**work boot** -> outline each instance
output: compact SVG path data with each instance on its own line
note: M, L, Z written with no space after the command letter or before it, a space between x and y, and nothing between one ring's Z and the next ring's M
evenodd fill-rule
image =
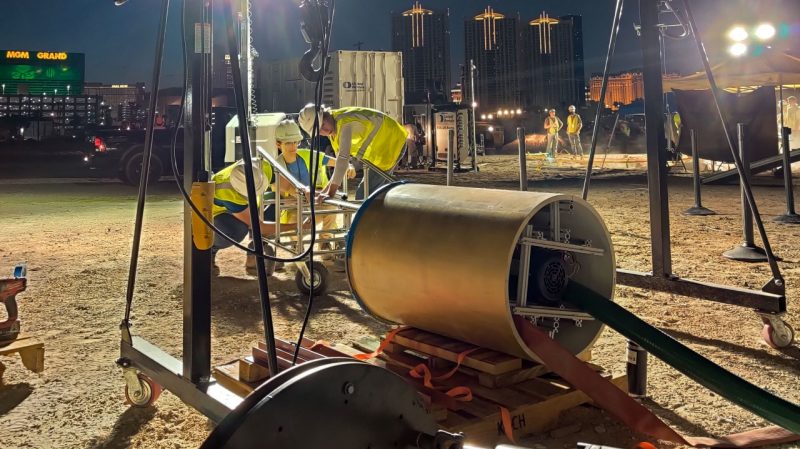
M248 275L253 276L257 276L257 269L256 258L254 255L248 254L247 256L245 268ZM267 276L271 276L275 270L275 261L269 259L265 259L265 271ZM274 256L276 251L270 246L266 245L264 248L264 253L267 255Z

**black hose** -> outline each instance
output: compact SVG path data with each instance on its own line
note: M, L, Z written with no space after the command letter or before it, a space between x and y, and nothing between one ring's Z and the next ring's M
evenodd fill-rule
M621 20L624 0L617 0L614 13L606 59L604 67L599 101L596 109L595 120L593 128L589 155L585 178L582 190L582 199L587 200L592 173L600 122L600 116L604 106L608 82L610 65L613 57Z
M162 5L156 42L154 67L152 76L151 93L148 108L148 121L146 130L145 143L142 158L142 166L138 191L133 240L126 293L126 307L122 325L129 330L133 298L135 288L145 203L154 135L156 103L160 84L160 75L163 58L163 54L169 6L169 0L162 0Z
M569 282L566 294L574 304L634 342L666 363L710 390L753 413L790 431L800 434L800 407L754 385L726 370L657 329L651 326L621 306L607 299L588 288L575 282Z

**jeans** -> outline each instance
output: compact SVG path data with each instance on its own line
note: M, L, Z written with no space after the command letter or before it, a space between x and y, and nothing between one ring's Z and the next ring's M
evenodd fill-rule
M369 175L369 195L372 195L378 188L391 182L379 173L372 171ZM364 177L359 184L356 191L356 200L359 201L365 199L364 190L364 183L367 176L367 170L370 170L367 164L364 164ZM394 165L387 173L391 175L394 171L398 164L404 157L408 149L406 144L404 146Z
M232 215L227 213L223 213L215 217L213 223L219 230L228 236L233 240L240 243L249 232L249 226L244 223ZM223 237L219 235L214 235L214 243L212 247L212 255L215 255L218 250L232 246L233 244Z
M549 133L547 135L547 158L555 158L557 150L558 140L558 135Z
M583 156L583 152L579 133L568 133L569 142L571 147L572 152L576 155Z

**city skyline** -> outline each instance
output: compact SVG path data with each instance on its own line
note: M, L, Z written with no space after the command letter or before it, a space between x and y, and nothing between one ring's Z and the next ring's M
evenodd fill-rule
M38 48L87 54L86 81L103 83L149 81L158 15L153 13L152 2L132 0L122 7L115 7L111 1L75 0L67 3L59 0L33 0L28 2L13 2L5 7L0 24L6 32L6 48ZM554 16L576 14L592 20L584 20L585 62L585 77L602 70L610 27L614 1L549 0L545 1L513 0L469 3L453 0L424 0L423 6L430 9L449 9L451 23L456 24L479 13L488 5L505 14L518 14L525 20L535 18L543 9ZM734 22L766 20L789 23L795 32L800 21L800 3L789 0L768 0L755 3L742 0L706 0L693 3L697 20L710 53L717 60L725 57L724 33ZM391 50L391 12L406 10L413 6L414 0L388 0L364 9L365 0L338 0L333 30L333 49L354 49L355 44L361 42L365 50ZM299 12L295 1L255 0L253 4L255 46L264 61L300 56L307 49L299 31ZM613 72L640 67L641 54L632 24L638 21L638 3L626 2ZM182 76L180 46L180 2L173 2L171 6L162 85L179 87ZM668 71L685 73L699 70L699 58L690 40L676 41L669 40L667 54ZM464 56L463 29L452 25L451 76L455 75ZM215 8L217 36L222 37L221 8ZM40 8L30 8L31 3L37 4ZM220 41L216 48L223 49Z

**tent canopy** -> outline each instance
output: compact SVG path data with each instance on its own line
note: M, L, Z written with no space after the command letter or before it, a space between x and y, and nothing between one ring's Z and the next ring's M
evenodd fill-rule
M776 51L764 51L758 55L738 58L731 58L713 67L712 72L719 88L725 89L755 86L774 86L800 84L800 58ZM710 89L705 72L699 72L685 77L663 80L664 91L675 89L688 90Z

